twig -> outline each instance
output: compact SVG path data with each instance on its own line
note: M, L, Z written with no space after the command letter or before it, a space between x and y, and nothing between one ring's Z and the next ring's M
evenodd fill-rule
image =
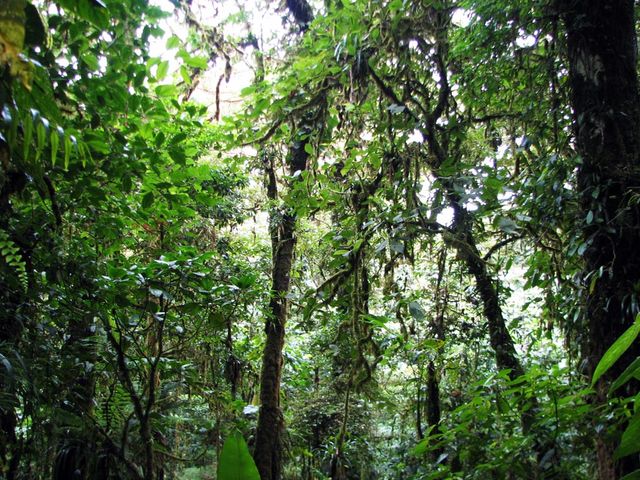
M485 262L487 262L493 253L494 253L501 248L511 243L524 238L524 233L519 235L507 238L497 243L491 247L483 257L482 260Z

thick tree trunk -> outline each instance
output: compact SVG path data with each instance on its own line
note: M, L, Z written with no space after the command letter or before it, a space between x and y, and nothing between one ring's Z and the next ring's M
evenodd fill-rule
M287 295L289 291L291 270L295 251L295 242L296 217L291 207L285 205L281 211L272 210L270 216L270 231L272 246L272 286L268 314L265 327L266 339L263 356L260 386L260 400L261 404L258 421L254 459L262 480L277 480L281 479L282 461L282 438L284 426L280 404L280 387L283 363L282 355L285 338L285 329L288 312L288 304ZM318 116L309 111L303 119L295 135L288 157L289 174L293 176L298 172L304 172L307 168L308 154L305 148ZM289 0L287 6L303 34L313 19L312 9L306 0ZM272 202L276 203L278 199L277 182L273 161L263 150L267 182L267 195ZM257 80L264 76L264 68L262 56L258 54L258 71Z
M284 343L288 304L286 297L289 290L290 278L295 242L294 232L295 226L295 216L285 213L272 247L274 251L274 260L271 297L265 331L266 335L261 376L260 399L261 404L258 422L255 453L254 458L262 480L276 480L280 478L281 466L281 437L283 429L283 422L279 404L282 367L282 354Z
M259 414L254 459L262 480L277 480L281 478L282 454L282 435L284 428L280 403L280 386L283 362L282 358L285 336L285 329L288 312L288 303L287 296L290 285L290 276L294 257L296 217L289 207L284 207L284 211L272 210L270 217L270 226L272 246L272 283L271 296L265 329L266 337L261 375L260 396L261 405ZM298 137L290 149L289 164L290 174L306 170L308 155L305 148L310 130L303 127L298 131ZM277 190L275 173L271 159L265 159L267 175L267 192L272 201L277 201Z
M438 375L433 361L429 361L427 368L427 390L426 409L428 426L433 427L431 435L435 435L440 433L441 409L440 403Z
M587 331L582 343L590 375L606 350L632 322L638 311L638 284L640 280L640 256L637 251L640 240L640 212L634 200L640 186L640 110L636 64L636 37L633 0L565 0L563 13L566 25L572 107L574 111L576 143L582 162L578 174L578 180L584 217L583 232L587 247L585 251L585 282L595 286L588 289L585 312ZM609 439L603 437L596 440L599 475L601 479L613 479L638 467L637 457L615 465L611 453L613 449ZM614 378L640 353L640 344L636 343L623 359L615 365L597 389L596 402L605 402L607 380Z

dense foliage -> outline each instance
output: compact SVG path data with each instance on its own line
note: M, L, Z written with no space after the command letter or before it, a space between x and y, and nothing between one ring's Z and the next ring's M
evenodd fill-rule
M0 479L47 479L526 479L640 478L639 254L640 122L633 1L487 0L271 2L108 0L3 0L0 11Z

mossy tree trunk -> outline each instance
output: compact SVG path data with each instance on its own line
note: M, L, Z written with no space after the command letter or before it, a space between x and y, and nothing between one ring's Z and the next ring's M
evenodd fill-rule
M640 183L640 100L638 92L636 37L633 0L590 0L580 1L566 0L562 4L567 33L569 74L577 150L583 160L577 174L581 197L583 238L585 244L585 284L594 285L587 289L585 312L587 330L583 340L583 349L590 375L605 351L631 324L638 311L638 290L640 278L640 256L637 251L640 240L640 211L636 202ZM598 436L596 441L599 478L604 479L616 478L639 467L637 458L615 463L612 454L613 446L609 438ZM640 353L640 346L637 342L623 359L616 364L598 387L595 402L600 403L606 400L607 380L614 378Z

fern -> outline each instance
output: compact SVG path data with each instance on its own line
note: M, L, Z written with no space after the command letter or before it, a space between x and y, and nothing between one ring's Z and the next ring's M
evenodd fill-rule
M21 286L26 290L28 286L28 279L26 267L26 264L21 255L18 247L9 237L6 231L0 229L0 254L5 263L16 271Z
M96 419L100 426L107 430L114 428L118 428L125 420L131 410L130 403L130 398L127 392L123 389L121 385L117 384L111 386L108 394L100 402L100 408L95 411Z

